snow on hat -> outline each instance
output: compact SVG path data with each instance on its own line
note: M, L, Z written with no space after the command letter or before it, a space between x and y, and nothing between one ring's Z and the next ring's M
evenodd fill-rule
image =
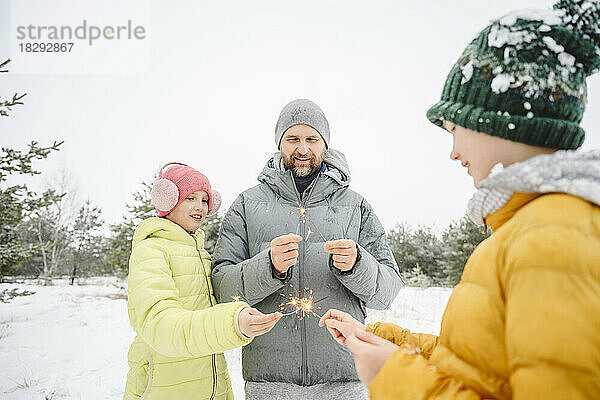
M286 130L295 125L307 125L317 130L325 142L326 146L329 147L330 134L329 125L324 113L319 106L310 100L306 99L296 99L286 105L281 112L276 125L275 132L275 142L278 148L279 148L282 137Z
M208 178L204 175L193 168L181 163L171 162L166 164L161 168L158 178L154 183L151 192L151 196L152 204L158 212L158 217L164 217L172 211L190 194L201 190L206 192L209 197L209 215L216 213L220 206L221 202L221 196L216 190L212 190Z
M446 120L469 129L517 142L556 149L573 149L581 147L586 134L579 125L585 109L587 98L586 77L598 71L600 67L600 0L559 0L552 10L527 10L512 12L493 22L480 33L467 47L450 72L443 89L441 100L427 111L427 118L439 127Z

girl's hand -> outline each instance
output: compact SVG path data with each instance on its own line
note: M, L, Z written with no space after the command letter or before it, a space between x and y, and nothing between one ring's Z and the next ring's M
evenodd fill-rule
M322 317L319 322L319 326L326 326L332 337L339 343L346 346L346 339L353 334L357 330L366 331L366 326L355 319L347 313L334 309L329 309Z
M246 307L239 312L238 317L238 326L242 334L248 337L254 337L269 332L282 316L281 312L277 312L270 314L264 314L254 308Z

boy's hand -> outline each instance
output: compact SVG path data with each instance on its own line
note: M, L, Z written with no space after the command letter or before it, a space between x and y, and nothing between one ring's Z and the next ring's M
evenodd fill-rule
M327 241L324 246L324 252L332 254L333 262L335 267L342 271L347 271L352 269L357 259L357 247L355 242L350 239L338 239L340 240Z
M319 322L319 326L326 326L332 337L339 343L345 346L347 338L354 334L356 330L366 331L366 326L355 319L347 313L334 309L329 309L322 317Z
M291 234L280 236L272 240L270 244L271 250L271 260L275 270L276 274L280 275L285 273L293 265L297 262L298 254L298 244L296 244L302 240L302 237L298 235L289 233Z
M347 338L346 345L354 354L355 367L359 378L365 385L369 386L381 369L385 363L399 348L396 344L382 338L371 333L361 330L356 330L354 334Z
M238 317L238 326L242 334L248 337L254 337L269 332L282 316L282 313L277 312L270 314L264 314L254 308L246 307L239 312Z

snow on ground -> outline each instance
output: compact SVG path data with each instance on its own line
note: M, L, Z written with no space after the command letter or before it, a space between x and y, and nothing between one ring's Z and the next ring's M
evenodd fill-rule
M64 280L55 281L52 286L41 286L40 282L30 280L23 283L0 283L0 291L13 289L33 291L34 295L13 298L6 304L0 302L0 398L9 400L18 399L93 399L114 400L122 398L127 370L127 352L134 335L128 320L125 295L125 284L115 278L90 278L72 287ZM410 287L401 290L391 309L386 311L369 310L368 322L383 321L396 323L415 332L438 333L441 317L451 291L446 288L431 288L423 289ZM240 348L226 353L236 398L243 399L243 380L241 376Z
M395 323L413 332L439 334L441 319L451 293L452 289L436 287L427 288L405 287L400 291L389 310L382 311L378 310L368 310L367 323L373 323L379 321Z

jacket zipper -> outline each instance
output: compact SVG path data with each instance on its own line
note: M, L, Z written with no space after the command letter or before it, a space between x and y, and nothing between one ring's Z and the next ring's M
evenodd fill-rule
M302 386L308 386L308 364L306 330L306 322L303 317L301 320L301 338L302 360ZM299 250L302 245L302 251L299 251L298 262L299 270L299 296L304 292L304 253L305 245L302 240L299 245ZM307 195L303 205L301 196L296 186L292 171L290 171L293 186L298 198L300 207L306 208L306 205L314 188L315 183L319 176L317 176L310 185L310 190ZM301 236L304 238L306 231L305 229L306 225L306 215L301 230Z
M148 371L148 382L145 390L141 396L140 399L141 400L145 399L147 395L151 388L152 376L152 367L153 369L151 356L149 353L148 355L149 368Z
M205 276L206 283L209 296L209 301L212 308L214 305L212 299L211 285L209 283L208 276L202 256L195 238L194 237L195 246L201 262L203 271ZM216 362L216 355L212 353L211 358L211 362L213 379L212 392L209 400L213 400L215 396L217 383Z

